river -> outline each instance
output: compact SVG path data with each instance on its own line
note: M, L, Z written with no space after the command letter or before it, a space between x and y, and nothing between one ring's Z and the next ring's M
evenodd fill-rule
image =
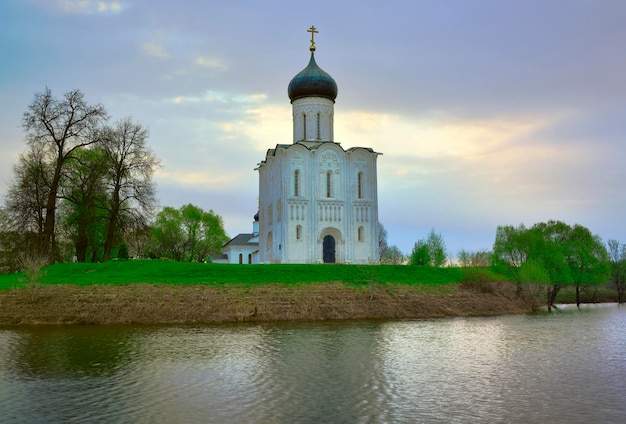
M614 304L582 307L562 306L560 313L493 317L395 321L299 322L208 326L47 326L0 328L0 423L428 423L626 423L626 308Z

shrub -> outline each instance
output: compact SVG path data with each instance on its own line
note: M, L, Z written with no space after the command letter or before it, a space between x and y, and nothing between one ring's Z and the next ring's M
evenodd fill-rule
M461 287L482 293L491 294L501 291L503 283L508 280L504 277L500 276L496 274L488 268L470 267L466 268L463 268L463 274L461 282Z

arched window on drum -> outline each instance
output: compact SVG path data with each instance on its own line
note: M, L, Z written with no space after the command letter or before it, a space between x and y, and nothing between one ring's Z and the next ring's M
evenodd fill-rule
M300 196L300 170L295 170L294 173L294 187L293 185L294 191L294 196Z

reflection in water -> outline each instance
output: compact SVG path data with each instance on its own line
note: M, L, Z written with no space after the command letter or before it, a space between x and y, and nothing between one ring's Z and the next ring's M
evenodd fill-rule
M118 368L131 360L132 349L129 345L132 341L130 333L122 327L75 327L72 332L63 327L33 327L26 330L17 330L16 334L21 336L18 343L14 348L20 352L20 361L16 364L22 374L45 379L63 378L78 375L85 377L104 377L114 374Z
M626 348L626 309L606 305L578 310L568 306L561 313L483 318L400 321L369 321L175 327L124 326L114 327L36 327L0 330L0 406L2 423L75 422L169 423L174 422L338 423L349 422L626 422L626 364L623 359Z

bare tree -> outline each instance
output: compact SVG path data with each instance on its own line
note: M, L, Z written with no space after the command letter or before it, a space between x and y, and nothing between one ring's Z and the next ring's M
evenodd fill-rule
M391 264L398 265L406 263L406 257L397 246L393 245L386 248L383 253L381 259L381 264Z
M34 99L24 114L22 125L25 131L28 144L35 150L41 149L50 159L52 166L52 173L45 205L45 214L41 244L41 249L45 252L54 251L55 245L56 213L59 190L66 162L72 159L75 151L98 142L97 129L108 117L104 107L99 104L92 106L85 102L83 93L79 90L75 90L65 93L61 99L54 98L50 89L46 88L43 92L36 93Z
M383 224L379 220L378 225L378 240L379 240L378 244L379 262L382 262L385 252L388 248L388 234Z
M457 255L457 259L459 266L464 267L487 267L490 265L491 257L491 252L483 249L475 252L467 251L463 249Z
M19 156L18 162L13 166L14 175L9 184L8 191L4 201L4 215L0 244L2 269L12 271L20 270L19 256L29 253L39 252L40 240L44 230L45 214L45 202L48 194L51 171L50 166L45 160L41 151L36 149L31 149Z
M109 193L107 234L105 239L103 259L106 261L110 259L111 252L119 232L124 225L125 220L142 221L148 221L156 204L156 191L152 176L159 165L159 161L155 154L148 148L147 141L149 134L148 129L135 122L130 118L126 118L117 122L113 128L107 128L105 132L103 147L106 157L108 193Z
M7 224L11 229L20 233L43 234L45 222L46 199L48 198L52 173L51 164L46 162L44 151L35 147L20 155L17 163L13 168L14 176L9 185L8 193L5 198L5 209L7 216Z

